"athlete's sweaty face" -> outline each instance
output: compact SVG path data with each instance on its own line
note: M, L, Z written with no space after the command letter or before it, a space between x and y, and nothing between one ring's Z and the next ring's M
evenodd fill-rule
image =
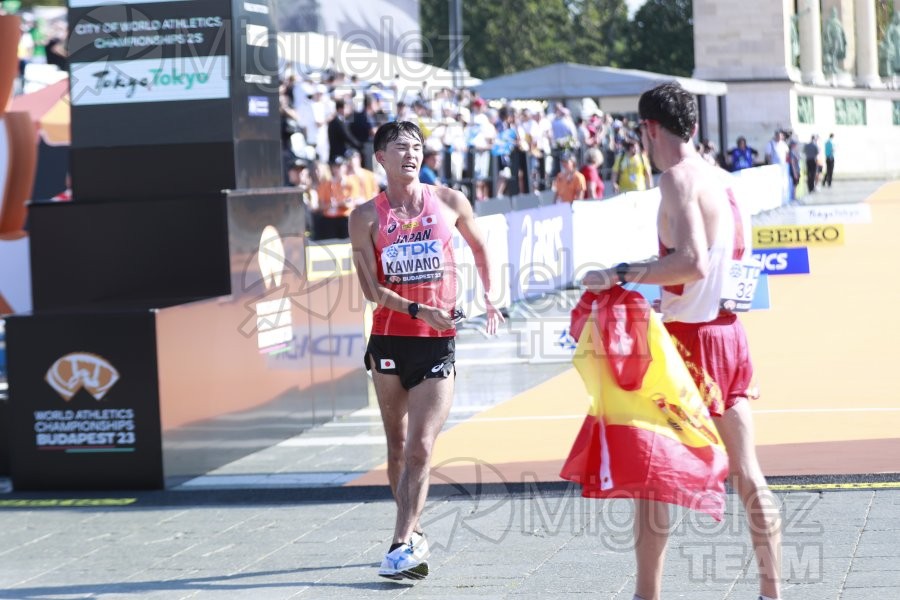
M423 144L417 137L408 135L400 135L396 140L389 142L381 154L380 161L388 176L407 176L412 179L418 179L419 171L423 158Z

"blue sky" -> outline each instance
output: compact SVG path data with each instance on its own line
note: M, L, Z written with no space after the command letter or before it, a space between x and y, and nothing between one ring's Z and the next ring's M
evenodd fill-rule
M634 13L644 4L646 0L625 0L629 10L629 17L633 16Z

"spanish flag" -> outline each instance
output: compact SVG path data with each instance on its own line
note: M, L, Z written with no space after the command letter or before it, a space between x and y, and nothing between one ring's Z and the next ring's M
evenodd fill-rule
M616 287L599 294L587 292L573 311L571 333L579 340L573 361L584 382L591 401L591 407L560 474L561 478L581 484L583 496L598 498L639 498L676 504L706 513L718 520L722 519L724 508L724 481L728 472L728 459L714 424L684 363L660 318L639 293Z

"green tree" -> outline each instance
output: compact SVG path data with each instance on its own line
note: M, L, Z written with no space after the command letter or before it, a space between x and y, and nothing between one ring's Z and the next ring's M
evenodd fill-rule
M624 0L463 0L464 59L468 70L476 77L487 78L554 63L568 61L599 65L617 65L627 47L627 10ZM447 66L449 56L449 0L422 0L420 4L420 22L426 50L423 59L439 66Z
M574 61L579 63L600 66L621 66L628 50L629 25L625 0L570 0L569 6L573 16L573 28L572 49Z
M630 46L628 50L625 65L631 68L683 76L691 76L694 69L693 20L692 0L648 0L636 13L631 24Z
M20 0L21 6L21 10L31 10L35 6L66 6L66 0Z

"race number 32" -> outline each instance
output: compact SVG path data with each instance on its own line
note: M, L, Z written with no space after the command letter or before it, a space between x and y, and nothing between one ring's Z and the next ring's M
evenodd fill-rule
M720 302L720 308L733 312L744 312L750 309L756 290L758 280L763 267L762 263L754 259L745 259L743 260L731 260L728 265Z

